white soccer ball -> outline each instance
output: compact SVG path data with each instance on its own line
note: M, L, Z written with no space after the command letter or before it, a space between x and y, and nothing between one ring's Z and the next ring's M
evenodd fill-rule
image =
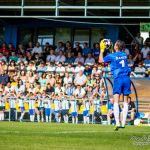
M110 49L112 45L112 43L110 39L104 39L105 45L106 45L106 49Z

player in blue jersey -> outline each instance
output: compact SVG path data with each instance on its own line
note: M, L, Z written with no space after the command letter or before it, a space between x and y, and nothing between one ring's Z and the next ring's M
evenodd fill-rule
M128 96L131 92L130 85L131 83L130 78L130 74L131 70L128 66L127 56L125 52L122 51L123 48L125 43L123 41L117 40L114 46L114 53L112 53L108 55L105 57L103 57L103 54L106 48L106 45L104 40L102 40L100 44L101 51L99 57L99 62L102 63L110 63L111 71L113 75L114 79L113 91L114 101L114 115L116 123L115 131L116 130L118 130L120 126L119 113L119 106L120 96L122 93L124 97L123 110L122 126L124 129L125 125L128 111Z

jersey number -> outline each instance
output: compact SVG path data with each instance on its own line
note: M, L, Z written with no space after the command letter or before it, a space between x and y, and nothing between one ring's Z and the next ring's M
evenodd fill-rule
M122 66L123 67L125 67L125 62L126 61L122 60L119 62Z

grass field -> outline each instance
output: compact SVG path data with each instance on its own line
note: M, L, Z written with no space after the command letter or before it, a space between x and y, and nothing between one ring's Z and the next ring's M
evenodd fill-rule
M150 127L140 127L128 126L124 129L120 129L119 131L113 131L113 126L91 125L81 125L83 124L75 125L71 124L41 123L33 123L5 122L0 122L0 150L117 150L150 150ZM140 145L147 140L147 145Z

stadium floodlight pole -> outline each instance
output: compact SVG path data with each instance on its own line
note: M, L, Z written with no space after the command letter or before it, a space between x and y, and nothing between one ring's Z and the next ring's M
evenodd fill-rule
M21 3L21 16L24 16L24 0L22 0Z

